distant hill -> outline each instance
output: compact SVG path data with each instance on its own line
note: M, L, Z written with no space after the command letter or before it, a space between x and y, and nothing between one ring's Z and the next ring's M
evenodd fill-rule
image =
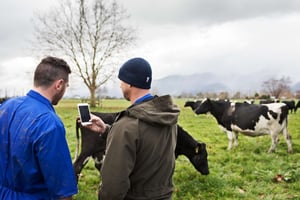
M161 95L164 94L179 95L185 93L196 94L200 92L204 93L207 92L213 92L217 93L225 91L230 93L241 92L245 94L253 94L262 90L261 86L264 81L269 80L263 74L245 75L239 75L235 74L229 75L217 75L210 73L200 73L202 74L184 75L173 75L165 77L161 79L153 80L152 86L152 90L156 93ZM299 82L291 86L292 91L300 90L300 82Z
M238 78L233 76L222 77L215 75L211 73L201 73L203 74L183 75L178 75L168 76L164 78L156 80L153 79L152 90L160 94L168 93L172 95L179 95L183 93L187 93L196 94L200 92L204 93L207 92L213 92L217 93L225 91L230 92L243 91L243 89L247 88L247 84L249 86L247 90L256 90L255 84L251 83L247 83L243 77ZM247 81L250 82L252 81Z
M153 93L160 95L166 94L170 94L176 96L183 94L191 94L195 95L200 92L204 93L209 92L213 92L217 93L226 91L230 93L231 95L237 92L248 95L253 95L257 92L261 91L261 86L263 82L269 79L266 75L257 73L258 74L244 75L239 75L235 74L227 75L218 75L211 73L198 73L200 74L184 75L172 75L159 79L154 79L152 83L152 89ZM121 98L123 96L120 89L119 83L115 83L107 86L104 89L106 95L113 97ZM71 91L68 91L67 96L71 97L75 95L88 97L89 95L87 88L83 87L79 87ZM290 87L294 93L295 92L300 89L300 81Z
M300 89L300 82L296 82L298 83L294 84L291 88L293 92L299 91Z
M216 77L209 73L204 73L206 74L199 74L184 76L178 75L174 75L170 76L160 79L157 80L153 80L152 86L152 90L159 93L160 94L168 93L172 95L178 95L184 93L182 92L195 94L200 91L204 92L213 91L215 92L224 91L228 89L228 87L224 84L216 80Z

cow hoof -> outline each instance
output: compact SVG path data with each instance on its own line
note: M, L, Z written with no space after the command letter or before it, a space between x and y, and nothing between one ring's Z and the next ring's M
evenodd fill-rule
M78 179L79 179L84 176L83 175L82 173L81 173L79 174L77 174Z
M275 153L275 150L274 149L270 149L269 151L268 149L268 153Z

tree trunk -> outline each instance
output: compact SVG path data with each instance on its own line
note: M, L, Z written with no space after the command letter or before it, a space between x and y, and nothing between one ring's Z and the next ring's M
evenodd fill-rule
M96 99L95 95L96 89L94 87L90 87L90 107L96 107Z

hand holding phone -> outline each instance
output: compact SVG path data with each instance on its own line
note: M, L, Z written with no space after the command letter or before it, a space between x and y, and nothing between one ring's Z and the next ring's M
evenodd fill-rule
M86 103L80 103L76 106L78 106L79 116L80 116L81 124L84 125L92 124L91 120L90 122L91 117L90 114L89 105Z

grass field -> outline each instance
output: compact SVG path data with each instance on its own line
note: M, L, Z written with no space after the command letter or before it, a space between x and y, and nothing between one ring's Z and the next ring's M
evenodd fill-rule
M173 200L180 200L225 199L247 199L252 200L256 199L273 200L300 199L300 111L296 114L289 114L289 131L292 136L294 154L287 154L287 146L281 134L275 153L272 154L266 153L270 146L271 140L269 136L253 137L249 137L239 134L239 147L228 152L226 149L228 143L227 136L219 128L214 118L210 115L203 115L195 116L190 108L183 108L185 99L176 99L175 101L181 108L181 112L179 120L179 124L193 136L194 138L207 144L210 175L204 176L197 172L185 156L180 156L176 161L176 166L174 177L175 190L173 194ZM96 200L98 187L101 182L98 171L94 168L94 164L91 159L82 172L82 176L79 181L79 192L75 197L76 200ZM58 114L62 119L65 125L67 133L67 138L72 156L74 158L76 144L75 131L75 121L77 114L76 104L80 101L63 99L56 108ZM92 111L107 112L112 112L119 111L127 107L130 104L124 100L103 100L101 107L92 109Z

